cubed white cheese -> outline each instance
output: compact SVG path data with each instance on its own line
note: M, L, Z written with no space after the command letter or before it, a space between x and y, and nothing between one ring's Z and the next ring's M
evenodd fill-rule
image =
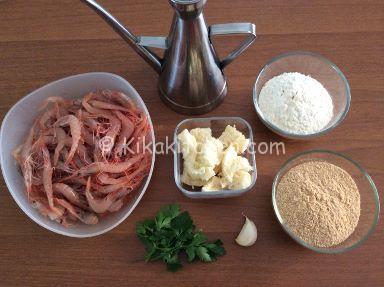
M213 176L202 188L202 191L217 191L225 189L227 185L227 183L221 178L217 176Z
M236 172L233 177L233 181L229 184L229 188L232 189L242 189L246 188L250 186L252 181L251 175L250 173L243 170L239 170L241 171Z
M178 136L178 138L183 156L184 160L190 160L194 161L196 157L197 153L197 143L195 137L186 129L184 129Z
M204 143L200 145L200 149L198 151L196 160L200 166L210 166L214 167L218 165L220 163L222 151L223 151L223 147L222 143L218 140L214 138L209 138L211 139L207 139Z
M252 170L252 168L249 163L247 159L243 157L237 155L235 148L231 145L224 151L221 167L221 172L223 176L227 181L232 182L234 176L237 171L244 171L248 172Z
M185 161L184 164L184 172L186 172L191 178L200 180L204 181L208 181L209 179L215 175L214 166L205 166L201 165L200 166L198 162L189 161Z
M194 178L193 178L188 174L184 171L181 177L181 181L184 183L193 187L200 187L206 184L208 182L200 179Z
M195 129L191 129L190 132L195 138L198 143L202 143L206 141L207 139L211 139L212 137L212 132L210 128L193 128Z
M237 154L241 154L248 148L249 144L249 139L245 138L245 136L233 126L228 125L225 129L224 131L219 138L219 139L223 144L225 148L229 147L231 144L235 149L237 153Z

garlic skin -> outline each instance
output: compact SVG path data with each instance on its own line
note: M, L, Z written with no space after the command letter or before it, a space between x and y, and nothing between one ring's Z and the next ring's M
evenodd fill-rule
M235 240L238 245L246 247L252 246L256 241L257 237L257 231L256 226L253 221L244 215L245 218L245 222L240 232Z

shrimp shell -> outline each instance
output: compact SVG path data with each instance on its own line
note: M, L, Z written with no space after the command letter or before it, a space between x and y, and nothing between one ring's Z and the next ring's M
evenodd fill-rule
M63 149L65 145L65 141L67 137L66 133L65 132L62 128L56 127L55 129L55 133L57 137L57 145L55 149L54 154L53 165L56 166L58 162L60 153L62 149Z
M79 175L84 176L90 175L96 173L105 172L114 173L118 173L122 172L126 170L139 161L143 159L143 154L139 154L135 156L124 162L116 163L95 162L79 170Z
M72 215L84 223L89 225L93 225L98 223L98 218L96 214L89 212L84 211L72 205L67 201L63 199L61 199L55 198L55 202L57 203L66 209Z
M72 159L77 149L79 142L81 138L81 124L79 120L73 115L68 115L58 119L54 125L55 126L60 126L69 125L70 127L71 134L72 138L72 145L68 156L66 161L66 165Z
M121 121L122 127L121 133L120 133L118 142L116 143L114 152L116 157L117 156L121 156L125 145L132 135L134 131L134 125L132 121L131 121L119 111L114 111L115 114L119 119Z
M43 172L43 184L44 188L48 201L50 208L54 208L53 198L52 177L53 172L51 164L49 152L45 144L46 143L42 143L41 149L42 151L44 161Z
M92 106L96 108L108 110L121 111L130 112L130 110L126 108L118 106L118 105L113 104L101 101L93 100L89 101L89 102Z

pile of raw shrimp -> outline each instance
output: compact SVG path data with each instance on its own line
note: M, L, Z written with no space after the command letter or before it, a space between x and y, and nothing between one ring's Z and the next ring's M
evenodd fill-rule
M147 118L126 95L117 91L104 90L89 93L80 100L70 100L59 97L49 97L43 102L41 116L34 122L24 143L14 151L14 156L18 163L23 174L27 195L34 208L47 217L58 222L67 227L78 221L88 224L97 224L100 218L109 213L117 211L132 198L132 192L137 189L149 172L152 158L151 150L147 147L150 142L150 126Z

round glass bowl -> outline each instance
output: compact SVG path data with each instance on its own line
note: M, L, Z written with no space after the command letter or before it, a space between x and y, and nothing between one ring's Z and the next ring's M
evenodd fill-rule
M291 158L281 167L274 180L272 190L272 202L275 213L279 222L285 231L297 242L303 246L317 252L324 253L341 253L352 249L362 244L373 232L378 222L380 205L378 193L374 183L366 171L357 163L351 159L341 154L335 152L324 150L311 150L299 154ZM324 248L312 246L305 242L295 235L285 223L280 213L276 200L276 190L283 176L293 167L308 161L325 161L335 165L343 169L351 175L357 185L360 195L360 217L355 230L345 241L335 246Z
M351 98L349 85L347 80L343 74L337 66L327 59L320 55L309 52L296 51L284 54L278 56L269 61L262 69L259 74L254 85L253 94L253 100L257 114L261 121L272 131L283 137L293 139L308 139L325 134L332 130L341 123L348 113ZM278 127L269 121L263 114L258 104L259 93L267 81L276 76L288 72L297 72L310 76L320 82L326 89L332 98L333 104L333 116L330 122L321 130L315 133L307 134L297 134L288 132Z

